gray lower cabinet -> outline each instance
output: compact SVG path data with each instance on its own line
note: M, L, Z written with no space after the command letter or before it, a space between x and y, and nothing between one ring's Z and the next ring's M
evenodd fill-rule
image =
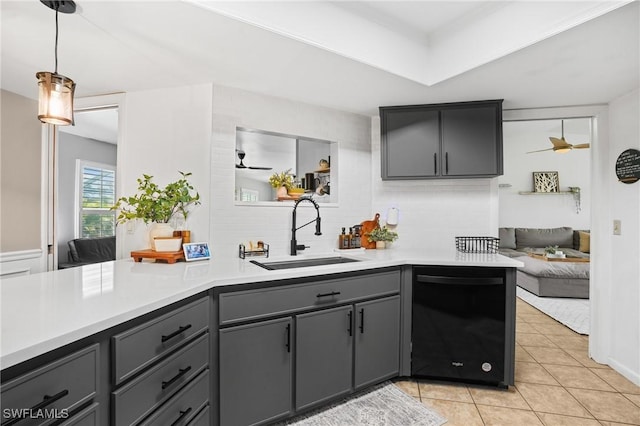
M352 388L353 331L353 310L352 305L340 307L303 314L296 316L296 340L295 344L296 354L296 410L301 410L341 395L348 394Z
M387 270L371 273L334 277L324 280L222 293L219 297L219 425L224 426L238 426L264 424L284 419L303 413L399 374L400 362L400 288L401 274L399 270Z
M51 422L52 419L67 421L67 424L96 424L98 404L92 404L92 413L84 413L84 408L95 400L99 392L99 344L94 344L42 366L2 384L1 389L2 413L2 426L17 424L24 425L33 425ZM81 414L77 412L83 410Z
M112 407L114 414L112 420L115 425L123 425L136 424L158 409L164 407L175 394L208 367L209 359L209 335L206 333L188 344L142 374L116 390L112 394Z
M394 296L355 304L355 316L357 325L355 329L355 368L354 385L356 389L362 388L399 374L400 321L400 296Z
M292 413L292 332L292 318L286 318L262 321L255 323L227 328L219 330L219 372L220 394L220 424L224 426L249 425L264 423L280 418L286 417Z
M183 303L165 313L123 330L109 338L111 346L111 392L110 423L115 426L126 425L168 425L183 426L195 421L201 411L209 405L211 384L209 364L211 356L211 338L208 330L209 324L210 298L205 296L189 303Z
M199 374L196 378L183 388L160 409L151 416L141 423L141 426L166 426L164 425L180 426L189 424L196 419L200 412L208 406L208 397L210 382L208 369Z

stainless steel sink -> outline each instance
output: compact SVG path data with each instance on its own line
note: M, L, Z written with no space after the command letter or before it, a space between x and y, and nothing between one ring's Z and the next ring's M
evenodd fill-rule
M319 266L338 264L356 262L360 260L336 256L336 257L314 258L289 260L269 262L259 262L255 260L251 260L250 262L268 270L275 270L295 268Z

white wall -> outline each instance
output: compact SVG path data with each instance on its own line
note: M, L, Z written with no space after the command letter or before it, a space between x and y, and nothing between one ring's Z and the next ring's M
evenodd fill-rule
M385 221L389 207L396 207L399 211L399 224L396 229L400 237L393 244L398 247L417 249L429 247L455 247L455 236L498 236L498 189L497 178L488 179L448 179L426 180L382 181L381 177L380 142L380 118L375 116L372 120L371 177L373 184L373 212L378 212Z
M2 230L0 234L0 253L26 250L41 249L41 163L42 141L42 124L37 120L38 108L37 101L1 89L0 94L1 107L0 158L0 226Z
M640 182L626 184L619 182L615 173L615 163L618 156L624 151L631 148L640 150L640 126L638 117L640 117L640 91L636 90L611 102L609 106L609 114L610 136L607 147L609 155L605 164L604 185L609 193L611 202L603 205L608 218L605 227L608 231L604 236L611 250L610 263L604 266L608 277L607 281L599 284L608 288L608 297L597 301L596 312L609 320L605 322L610 328L602 331L608 335L609 341L599 339L596 343L605 346L608 351L608 364L640 386L640 262ZM622 220L621 235L612 235L612 219ZM597 351L602 352L603 347L599 347Z
M292 202L274 203L270 206L235 205L234 199L236 126L338 142L339 148L339 158L332 157L332 177L337 176L340 185L345 191L341 191L336 206L320 206L323 236L314 236L313 224L297 232L298 243L311 246L304 253L309 254L325 252L337 247L337 237L341 227L348 227L361 222L371 216L370 147L370 118L363 116L226 87L214 86L213 95L213 129L211 167L212 182L211 189L211 236L210 241L214 255L224 255L237 256L238 243L261 240L269 244L273 256L288 255L291 236L291 224ZM315 218L315 212L310 203L303 202L298 209L298 225Z
M42 154L43 144L42 137L43 127L37 118L38 106L37 101L0 89L0 120L1 124L0 143L0 275L3 279L9 277L46 271L47 265L43 249L46 241L41 234L45 223L40 216L43 200L43 190L42 185L45 178L41 173L43 162Z
M208 84L201 85L126 93L120 124L124 137L119 139L118 156L119 173L117 177L119 193L128 196L137 192L137 180L143 173L152 175L156 183L161 186L180 177L178 171L194 173L189 179L201 196L202 205L195 207L188 219L187 229L192 230L192 239L206 241L209 237L209 226L211 206L210 191L211 169L210 165L211 137L212 86ZM120 225L117 230L118 258L128 258L130 251L148 248L147 228L141 221L134 226Z
M575 229L590 229L591 188L590 182L591 154L590 149L575 149L566 153L556 153L549 151L527 154L527 152L551 147L550 136L561 138L561 121L557 119L549 120L509 121L503 123L504 147L504 175L498 178L498 183L512 186L500 188L499 223L501 227L552 227L569 226ZM581 211L577 211L573 194L520 195L520 191L533 191L533 182L532 175L533 171L557 171L559 175L560 191L568 191L568 187L580 187ZM564 120L564 135L568 143L577 144L591 142L591 118L575 118Z

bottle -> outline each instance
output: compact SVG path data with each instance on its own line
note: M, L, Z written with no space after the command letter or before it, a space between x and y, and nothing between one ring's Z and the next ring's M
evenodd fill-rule
M342 232L339 236L339 249L344 249L348 248L348 242L347 237L345 233L345 227L342 228Z
M353 232L352 228L349 228L349 234L346 235L347 243L347 248L352 249L350 248L354 248L353 245L354 243Z
M361 244L360 227L358 226L354 226L354 235L353 235L351 247L354 248L361 248Z
M339 247L341 250L348 249L349 247L349 237L345 232L345 228L342 228L342 234L340 234L339 242L340 241Z

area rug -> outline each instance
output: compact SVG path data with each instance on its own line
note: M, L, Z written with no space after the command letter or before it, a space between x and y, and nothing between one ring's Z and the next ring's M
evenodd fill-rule
M521 299L580 334L589 335L590 316L589 299L583 299L540 297L539 297L517 286L516 292L517 296Z
M373 426L439 426L446 423L446 419L431 410L414 398L408 395L389 382L385 382L363 393L359 393L329 407L310 412L306 415L296 417L278 425L315 426L358 426L362 425Z

